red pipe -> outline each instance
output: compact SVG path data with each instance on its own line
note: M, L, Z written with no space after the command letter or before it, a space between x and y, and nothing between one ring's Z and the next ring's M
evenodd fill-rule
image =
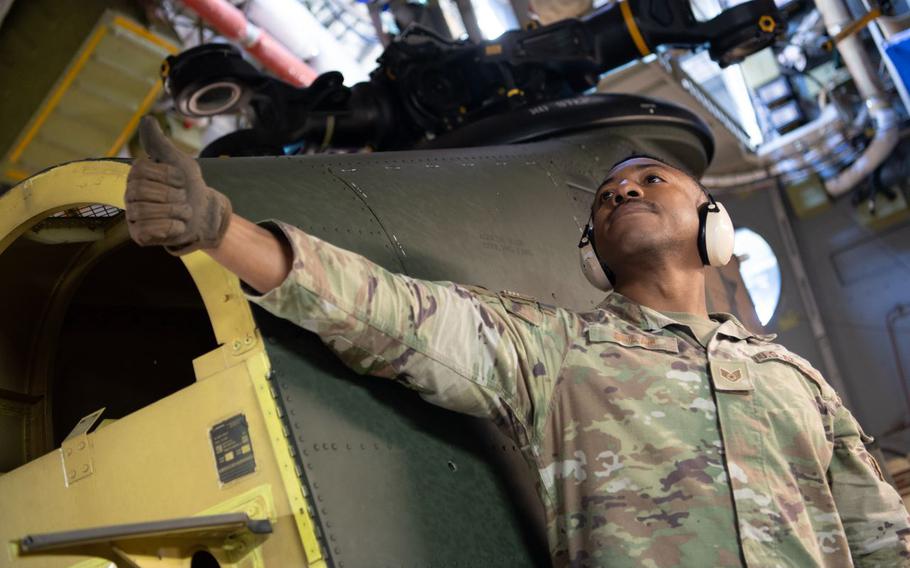
M308 86L319 75L315 70L297 57L265 31L249 22L241 11L224 0L183 0L184 4L197 13L200 17L228 39L238 42L254 57L268 69L285 82L301 87Z

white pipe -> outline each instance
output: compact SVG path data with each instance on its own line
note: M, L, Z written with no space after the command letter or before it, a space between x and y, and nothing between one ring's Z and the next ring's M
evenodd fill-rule
M889 107L875 111L871 111L875 125L875 135L860 157L847 168L838 174L835 178L825 181L825 188L831 196L836 197L846 193L877 168L892 152L897 145L899 138L897 126L898 122L896 113Z
M774 175L768 170L760 169L748 172L731 174L725 174L710 176L705 176L701 178L701 183L706 187L710 189L722 189L747 185L757 182L766 180Z
M866 99L883 96L884 91L879 80L874 71L875 68L862 46L858 32L841 39L836 45L846 66L852 77L859 93ZM821 14L829 36L834 37L852 22L852 18L842 0L816 0L817 8Z
M270 33L299 57L306 60L317 72L340 71L344 77L344 83L348 85L367 80L369 76L369 70L364 68L349 52L347 48L326 29L304 5L296 0L254 0L247 5L246 17Z
M834 105L827 105L816 119L759 147L756 154L760 167L752 171L703 177L701 181L705 187L723 189L757 182L798 169L808 168L812 164L807 164L804 159L809 149L821 146L823 142L836 135L844 129L843 119Z
M844 194L877 168L891 153L897 144L898 140L896 115L886 101L886 95L874 71L874 66L864 50L857 33L840 40L836 46L859 92L863 96L876 129L873 139L860 157L834 178L825 181L825 189L834 197ZM851 17L845 4L840 0L816 0L816 5L823 18L829 35L834 37L851 22Z

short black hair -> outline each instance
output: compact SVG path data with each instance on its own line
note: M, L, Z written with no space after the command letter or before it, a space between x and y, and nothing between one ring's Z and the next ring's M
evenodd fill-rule
M625 162L633 159L644 158L656 161L666 166L681 172L694 181L701 189L707 193L707 189L703 187L697 176L685 167L671 163L664 159L652 155L641 153L633 153L617 161L608 169L608 173L611 171L617 166Z
M708 190L693 173L686 168L678 165L673 164L664 159L652 155L641 153L633 153L617 161L608 169L607 174L596 188L595 193L602 187L604 182L608 179L609 174L614 168L623 163L630 160L640 158L644 158L656 161L666 166L681 172L692 180L708 199L709 201L712 199Z

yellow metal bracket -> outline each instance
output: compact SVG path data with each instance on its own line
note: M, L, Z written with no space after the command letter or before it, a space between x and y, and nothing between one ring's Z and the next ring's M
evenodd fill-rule
M93 449L93 441L89 438L88 433L103 413L106 408L101 408L82 418L62 442L60 452L63 463L64 479L65 484L68 488L73 483L94 474Z
M80 480L90 476L94 473L94 465L92 457L93 449L92 441L85 432L64 441L61 447L61 456L65 478L65 483L67 487Z

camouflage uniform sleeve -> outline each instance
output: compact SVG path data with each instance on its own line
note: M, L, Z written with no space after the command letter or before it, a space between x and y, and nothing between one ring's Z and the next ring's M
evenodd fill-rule
M568 347L567 331L570 315L564 310L553 311L510 309L497 295L480 293L452 283L423 281L388 271L361 256L339 248L288 225L273 223L263 225L277 233L279 228L293 246L294 258L291 272L280 286L261 296L249 294L249 299L275 314L317 334L355 372L399 380L420 393L423 398L442 407L477 416L503 418L527 431L541 425L560 365Z
M866 435L848 409L840 403L834 414L834 450L828 473L832 491L856 567L910 567L910 517L900 497L893 487L886 482L877 461L865 448L873 439Z

